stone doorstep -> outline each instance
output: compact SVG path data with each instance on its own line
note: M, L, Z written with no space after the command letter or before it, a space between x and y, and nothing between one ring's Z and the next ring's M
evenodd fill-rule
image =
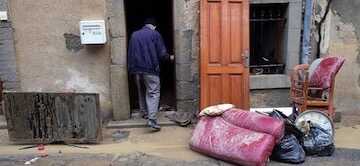
M143 119L139 113L133 113L131 119L127 120L119 121L111 121L107 124L106 128L112 129L117 128L137 128L148 127L147 122L147 120ZM167 118L166 117L167 112L159 112L158 115L158 124L161 126L172 126L176 125L176 123L171 121Z
M6 123L0 122L0 130L5 129L7 129Z
M148 127L146 121L142 122L136 121L129 120L125 121L113 121L109 122L107 126L105 128L111 129L128 128L139 128ZM176 126L176 123L169 121L158 121L159 125L163 127L164 126ZM0 122L0 130L4 129L8 129L7 128L6 122Z
M145 119L139 118L132 118L132 119L121 121L111 121L107 124L105 128L111 129L124 128L137 128L148 127L147 122ZM161 115L158 120L159 125L162 126L174 126L178 125L176 123L171 121L164 117L164 114L161 113ZM6 121L4 116L0 115L0 129L7 129Z
M107 126L106 127L107 129L111 129L128 128L143 128L148 127L147 122L147 121L143 120L145 121L128 120L124 121L113 121L109 122ZM158 123L161 127L168 126L176 126L177 124L171 121L165 120L159 120Z
M8 128L6 127L6 123L5 116L4 115L0 115L0 129L4 129Z

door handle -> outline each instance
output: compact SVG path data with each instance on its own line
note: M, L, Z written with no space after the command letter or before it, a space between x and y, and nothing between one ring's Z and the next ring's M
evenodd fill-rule
M245 50L242 56L243 60L244 67L248 68L249 66L249 55L250 57L249 52L248 50Z

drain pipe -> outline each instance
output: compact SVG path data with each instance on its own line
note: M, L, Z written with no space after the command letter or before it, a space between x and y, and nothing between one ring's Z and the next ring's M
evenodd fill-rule
M303 23L303 34L302 49L300 57L301 64L309 64L309 58L311 55L311 28L312 24L313 6L313 0L305 0L305 11Z

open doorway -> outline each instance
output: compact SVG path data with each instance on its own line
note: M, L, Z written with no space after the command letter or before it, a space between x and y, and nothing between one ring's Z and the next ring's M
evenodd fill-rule
M161 34L163 38L169 54L174 54L174 47L173 24L173 0L124 0L126 21L126 25L128 40L129 40L131 35L134 31L138 30L144 26L144 20L148 17L153 17L157 20L158 25L156 30ZM175 64L167 62L161 64L161 72L160 76L161 82L161 92L160 107L165 108L175 108L176 104L176 100L175 73ZM138 109L138 100L135 82L129 74L129 84L130 102L132 113L136 112Z

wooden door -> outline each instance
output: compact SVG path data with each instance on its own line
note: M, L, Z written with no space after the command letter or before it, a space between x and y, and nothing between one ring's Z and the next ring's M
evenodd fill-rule
M201 76L201 97L200 102L201 108L211 105L223 103L230 103L234 104L239 108L249 110L249 69L248 67L249 59L249 4L248 0L201 0L200 21L200 38L201 46L200 50L201 54L201 70L200 68Z

